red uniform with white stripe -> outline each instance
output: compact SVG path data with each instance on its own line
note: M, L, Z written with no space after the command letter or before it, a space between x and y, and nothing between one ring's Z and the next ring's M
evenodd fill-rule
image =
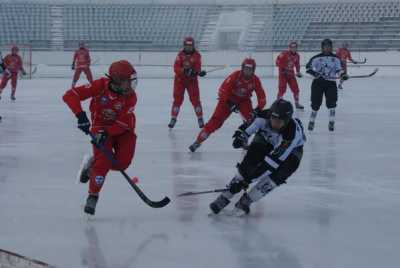
M295 75L295 69L298 74L300 71L300 58L298 52L292 52L287 50L280 53L276 60L276 66L278 67L279 71L278 98L282 98L286 91L288 84L292 92L295 100L297 103L299 100L299 89L297 81Z
M230 109L230 105L235 105L238 109L244 120L250 120L252 117L252 112L253 110L251 100L252 93L255 92L257 97L258 103L257 108L262 109L266 103L266 96L260 80L255 74L249 80L245 80L241 70L238 70L229 75L224 81L219 90L219 99L214 112L210 119L199 134L196 141L200 143L207 139L209 135L221 127L226 119L229 117L232 112Z
M79 79L81 72L84 72L86 76L88 81L91 83L93 82L92 74L90 68L91 59L90 56L89 51L86 47L82 47L75 51L73 59L73 63L75 67L75 71L73 79L73 83L75 84Z
M0 94L7 85L8 81L11 79L12 96L15 96L16 88L17 84L18 74L21 71L23 71L23 65L22 58L17 54L8 54L3 60L3 61L5 68L1 81L0 86Z
M81 102L91 98L90 107L92 125L91 132L94 134L100 130L105 130L109 136L104 145L107 150L114 153L114 157L120 166L113 166L106 156L93 145L94 161L91 169L90 176L89 193L94 194L99 193L104 182L104 179L109 170L125 170L130 164L134 155L136 142L135 125L136 121L134 111L137 100L135 91L131 91L129 94L123 95L117 94L109 89L109 78L101 78L90 84L70 89L64 94L63 99L67 104L75 115L82 111Z
M336 52L337 57L341 60L342 66L344 73L347 73L347 61L353 61L351 54L351 53L347 48L343 47L339 48L338 48Z
M193 53L189 54L185 53L182 49L178 54L175 60L174 65L174 71L175 75L174 82L173 99L173 103L171 111L171 117L176 118L179 113L180 107L183 103L185 90L187 90L190 100L197 116L198 117L202 117L202 108L200 98L198 79L197 75L189 77L184 74L184 68L191 68L194 72L199 73L201 70L201 57L200 53L195 49Z

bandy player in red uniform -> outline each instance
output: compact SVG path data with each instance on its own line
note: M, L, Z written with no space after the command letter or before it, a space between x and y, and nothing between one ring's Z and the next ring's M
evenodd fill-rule
M183 48L177 55L174 65L174 74L175 72L173 95L173 103L171 111L171 119L168 125L169 129L175 126L180 109L183 102L185 90L187 90L190 100L192 104L198 120L199 127L202 128L204 125L202 107L200 99L198 76L202 77L206 75L206 71L201 71L201 55L195 48L194 38L190 37L185 37L183 44Z
M11 90L12 88L11 96L11 100L16 100L15 96L17 84L18 74L20 72L22 72L22 74L26 75L26 73L23 67L23 63L22 59L18 54L19 50L17 46L13 46L11 49L11 54L6 55L4 59L3 58L3 63L4 69L2 78L0 84L0 97L3 90L7 85L8 82L11 78Z
M343 73L346 74L347 74L347 61L349 61L353 63L354 64L358 63L357 62L353 60L350 50L348 48L348 44L345 42L343 42L341 47L336 50L336 55L340 60L342 64ZM338 87L340 89L342 89L343 80L340 80Z
M276 65L279 69L279 77L278 94L277 98L282 99L286 91L287 86L288 84L294 96L295 102L295 107L298 109L305 109L299 102L299 89L296 77L302 77L302 73L300 71L300 57L297 51L297 42L293 41L289 43L288 50L281 52L278 56L276 60Z
M89 51L85 46L84 42L80 42L79 45L79 49L75 51L71 68L72 70L76 70L73 77L72 88L75 87L77 81L79 80L81 72L84 72L90 84L91 83L93 82L92 74L90 68L91 60L90 56Z
M95 137L96 143L104 146L109 152L113 152L114 157L119 165L115 167L102 152L93 145L93 157L89 158L82 168L80 175L80 180L83 184L89 181L89 194L84 211L89 214L95 214L95 208L98 200L98 196L106 177L107 173L111 170L125 170L130 164L134 155L136 142L135 125L136 121L134 111L137 100L135 90L137 82L136 71L128 61L122 60L111 64L107 77L100 78L89 84L70 89L64 94L63 99L78 119L78 128L86 134L90 131ZM81 102L88 99L91 99L90 107L92 126L85 112L82 108Z
M254 59L250 58L246 58L242 63L241 69L234 72L227 77L219 89L219 97L217 105L211 119L206 124L199 134L196 140L188 149L193 152L214 132L222 126L225 120L229 117L232 112L238 111L247 122L253 119L253 110L251 101L251 97L254 90L256 94L258 102L257 110L262 110L266 103L266 96L260 80L256 74L255 76L256 63Z

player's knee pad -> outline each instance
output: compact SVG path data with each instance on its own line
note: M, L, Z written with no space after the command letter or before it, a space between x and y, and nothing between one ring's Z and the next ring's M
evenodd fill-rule
M317 104L313 103L311 105L312 110L315 111L319 111L321 104Z
M269 175L270 173L271 172L267 171L258 178L257 179L257 183L248 193L248 195L252 202L256 202L257 201L263 197L275 188L277 187L277 184L271 179Z

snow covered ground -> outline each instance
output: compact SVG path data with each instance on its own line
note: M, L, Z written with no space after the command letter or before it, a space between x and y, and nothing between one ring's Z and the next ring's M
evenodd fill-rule
M147 207L130 188L118 172L110 173L103 188L94 221L87 222L82 214L82 206L86 197L87 186L76 183L76 173L83 155L90 151L88 138L77 129L75 119L60 98L70 84L70 79L37 79L20 81L15 104L9 100L9 87L4 91L0 103L0 115L4 117L0 125L0 248L41 260L60 267L72 268L85 267L119 268L138 267L188 267L199 268L208 267L253 268L257 267L354 268L397 267L398 263L400 212L399 152L400 144L400 105L399 78L373 78L348 81L339 96L336 130L333 134L328 132L328 114L324 106L317 118L315 131L307 134L308 139L300 168L288 181L254 206L253 213L244 219L225 216L209 217L208 204L215 198L214 194L182 198L176 198L177 194L187 191L209 189L222 187L230 180L243 153L231 148L231 135L240 122L239 115L234 115L194 154L189 154L187 148L193 141L199 130L187 97L175 129L169 131L167 127L172 95L172 81L168 79L141 79L138 87L137 124L138 142L134 163L126 172L140 178L140 187L153 199L158 200L167 195L173 200L167 208L155 209ZM216 90L222 79L202 79L201 92L206 119L210 116L216 103ZM300 83L302 94L301 99L307 110L297 114L306 125L309 114L310 79L302 79ZM263 79L271 103L276 95L276 80ZM291 99L290 91L286 96Z

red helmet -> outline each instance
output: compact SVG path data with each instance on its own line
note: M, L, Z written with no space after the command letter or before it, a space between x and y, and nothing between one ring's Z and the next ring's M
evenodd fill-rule
M12 46L11 50L12 54L17 54L19 50L19 48L18 47L14 45L15 46Z
M132 80L136 78L136 72L134 68L128 61L124 60L120 60L115 62L110 65L109 70L109 76L114 80Z
M242 70L244 67L248 67L253 69L254 72L256 68L256 63L254 59L252 58L245 58L242 63Z
M195 42L193 38L194 37L185 37L184 41L183 42L183 46L193 46L193 47L195 46Z

